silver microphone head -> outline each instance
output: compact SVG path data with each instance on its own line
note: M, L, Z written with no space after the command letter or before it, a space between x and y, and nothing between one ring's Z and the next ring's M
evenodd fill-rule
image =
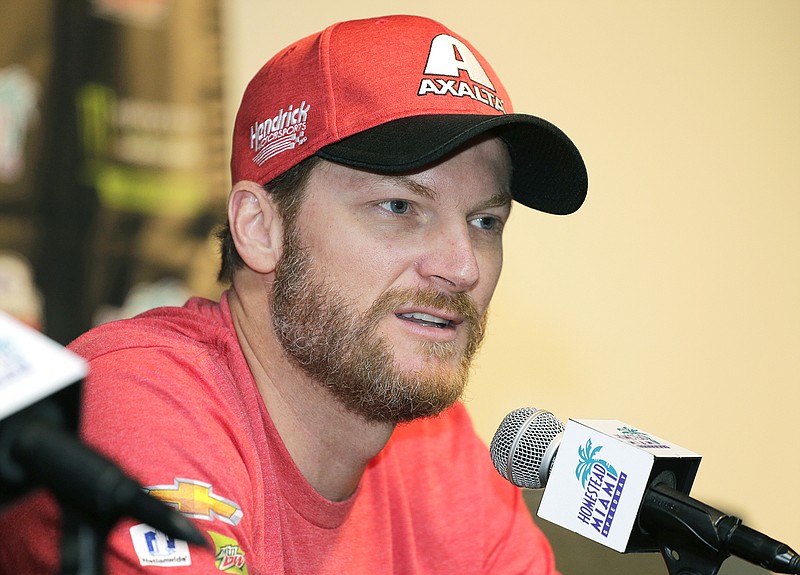
M550 412L528 407L514 410L506 416L491 441L490 451L494 466L501 475L517 486L532 489L545 487L565 426Z

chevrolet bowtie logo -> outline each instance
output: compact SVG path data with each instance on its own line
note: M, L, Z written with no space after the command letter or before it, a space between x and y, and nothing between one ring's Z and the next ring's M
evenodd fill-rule
M211 484L189 479L176 478L173 485L160 485L144 488L150 495L175 508L184 515L195 518L209 520L217 519L232 525L237 525L243 516L241 508L234 502L213 493Z

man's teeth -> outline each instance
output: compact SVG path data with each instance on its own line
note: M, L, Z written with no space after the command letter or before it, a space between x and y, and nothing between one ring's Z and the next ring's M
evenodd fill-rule
M426 313L414 312L415 313L398 314L398 317L403 319L412 320L420 323L425 326L446 327L450 324L450 321L445 319L434 316Z

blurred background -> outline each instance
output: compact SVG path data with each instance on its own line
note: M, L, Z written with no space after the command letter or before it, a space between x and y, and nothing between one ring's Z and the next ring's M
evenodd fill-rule
M186 1L42 1L0 0L0 217L0 271L0 304L64 344L91 326L156 305L184 299L189 292L216 297L214 250L208 233L221 216L229 185L227 178L220 4L216 0ZM30 286L24 269L28 268L34 285Z
M560 218L517 208L507 229L504 273L493 304L488 338L477 360L466 403L487 443L505 414L520 405L548 409L560 418L615 418L704 455L692 494L778 539L800 549L800 506L793 494L800 472L798 415L800 368L800 76L800 3L795 0L513 0L500 4L466 0L340 1L168 0L0 0L0 305L64 344L95 324L163 304L181 304L189 294L217 298L216 249L210 232L224 217L230 127L247 80L279 48L338 20L408 12L436 18L470 40L490 61L511 94L515 110L545 117L567 132L585 156L590 182L588 201L576 215Z

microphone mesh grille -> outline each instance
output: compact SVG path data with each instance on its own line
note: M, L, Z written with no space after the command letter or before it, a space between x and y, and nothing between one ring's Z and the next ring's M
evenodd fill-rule
M533 489L543 488L543 482L538 471L549 445L564 429L563 424L550 412L528 407L514 410L506 416L491 441L490 450L494 466L501 475L517 486Z

